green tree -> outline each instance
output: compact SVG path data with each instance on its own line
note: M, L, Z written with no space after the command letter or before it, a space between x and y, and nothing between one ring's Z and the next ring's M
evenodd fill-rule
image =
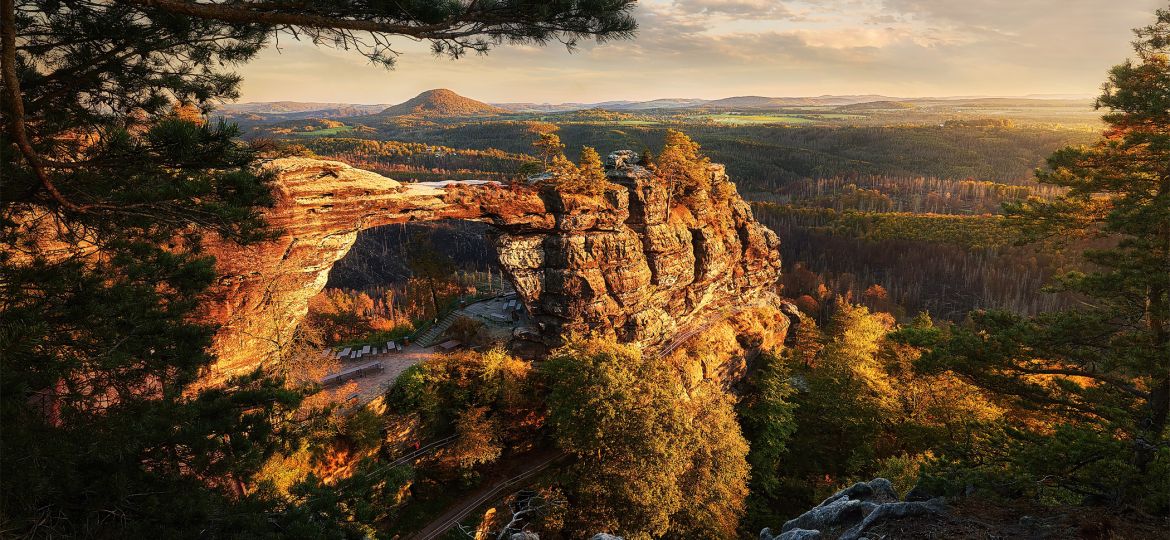
M576 457L570 503L571 518L581 530L611 530L627 536L733 538L747 490L746 444L737 425L731 400L712 385L697 389L688 402L678 373L665 362L643 357L637 349L604 341L574 341L557 350L543 367L550 393L548 400L549 422L558 445Z
M245 243L269 236L260 213L272 201L265 177L255 172L255 151L237 140L234 126L205 123L192 107L205 111L218 101L237 98L240 78L229 69L252 58L278 34L356 50L384 66L394 61L388 39L395 35L431 41L436 52L456 56L507 42L540 42L628 36L634 30L630 1L377 2L325 2L215 3L174 0L89 1L85 0L4 0L0 2L0 78L3 82L0 206L0 372L0 483L0 507L6 533L109 538L275 534L277 522L297 516L248 483L261 463L297 434L286 418L302 396L259 372L201 392L191 385L214 359L206 352L214 328L193 323L204 290L216 280L213 261L200 252L200 238L210 234Z
M751 494L748 500L749 516L747 528L753 532L778 522L779 517L772 512L773 501L780 496L782 460L787 452L788 443L796 429L795 406L791 398L795 391L790 382L791 374L783 359L770 351L760 355L756 361L756 366L748 378L742 401L739 406L739 418L751 448L748 458L751 469Z
M289 500L283 504L281 511L284 517L278 538L341 538L356 540L375 537L377 533L375 525L393 519L402 501L404 487L410 486L415 479L415 471L408 465L389 467L371 458L364 458L353 464L353 473L348 476L329 482L312 474L291 488Z
M1138 501L1160 489L1164 466L1155 466L1156 457L1168 458L1166 425L1170 398L1170 306L1166 297L1170 284L1170 53L1170 10L1158 10L1156 24L1137 30L1136 58L1112 68L1097 105L1109 112L1103 117L1109 126L1097 144L1057 151L1037 177L1038 181L1068 189L1065 194L1052 200L1031 199L1007 208L1011 220L1030 239L1102 238L1109 247L1084 251L1090 271L1062 276L1055 288L1079 293L1087 299L1083 308L1028 318L1001 312L973 313L971 324L948 332L936 330L906 336L907 340L933 344L935 349L922 360L925 367L956 370L991 392L1015 398L1020 407L1038 411L1065 430L1077 430L1077 439L1099 451L1085 452L1084 461L1060 460L1029 471L1074 493L1093 495L1117 502ZM1043 433L1022 425L1018 435L1032 447L1055 441ZM1100 462L1113 463L1107 476L1086 475ZM1116 454L1118 447L1129 447L1126 460Z
M595 148L588 146L583 146L578 166L585 181L590 185L604 187L605 183L607 182L601 158Z
M698 193L708 193L711 187L708 169L709 159L701 154L699 144L691 140L685 133L668 128L665 137L664 147L654 163L655 173L666 182L671 201Z
M471 407L460 412L455 424L457 439L451 446L449 455L444 458L453 462L457 466L464 469L469 469L478 464L492 462L499 458L503 450L500 440L500 429L493 418L488 417L489 409L485 407Z
M554 163L557 158L564 158L565 145L560 140L559 136L551 132L539 133L539 139L533 142L533 146L537 151L537 155L545 165L547 167Z
M562 155L554 157L549 171L553 176L552 185L558 191L564 193L582 194L596 197L603 194L608 183L604 171L599 154L591 147L583 147L579 164L574 164Z
M411 236L407 242L406 251L410 253L409 268L414 278L419 280L427 289L428 296L431 302L432 315L438 317L442 306L439 298L439 294L446 284L450 283L455 270L454 263L450 257L436 248L429 233L419 232Z
M500 437L511 440L530 437L532 428L531 415L539 406L539 392L531 387L530 364L508 354L498 347L483 353L468 351L442 356L411 366L397 378L386 399L389 410L406 414L419 413L424 424L433 434L448 433L452 430L470 432L475 423L459 428L460 421L469 414L470 409L483 408L482 413L476 413L481 421L493 424L492 432L500 432Z
M791 354L792 372L800 391L791 397L795 412L795 432L786 446L788 458L781 465L780 488L757 493L775 503L765 508L797 512L813 504L828 491L838 488L844 482L871 472L876 461L882 415L881 398L889 398L888 394L878 394L866 383L877 380L876 388L887 387L876 368L876 353L885 334L883 325L862 306L853 306L842 302L837 305L831 323L822 331L803 320L798 330L804 332Z

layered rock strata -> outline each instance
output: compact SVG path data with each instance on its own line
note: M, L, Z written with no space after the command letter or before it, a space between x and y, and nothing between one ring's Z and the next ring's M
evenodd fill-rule
M567 194L540 187L476 181L404 184L339 162L297 158L277 159L267 166L277 174L273 186L276 202L266 217L280 233L276 239L247 247L210 239L204 247L216 257L221 280L210 295L206 320L221 325L213 345L219 359L210 378L244 372L272 358L288 342L307 309L309 299L324 287L333 264L347 253L361 230L388 224L449 219L474 220L490 224L501 267L516 288L547 345L554 345L570 333L595 333L650 348L663 346L685 329L701 325L719 311L730 312L753 304L776 304L775 286L780 270L777 235L754 220L749 205L733 192L722 202L708 196L673 202L664 183L644 168L630 164L637 157L627 151L611 154L606 173L610 182L601 196ZM727 182L723 167L715 164L708 169L713 182Z

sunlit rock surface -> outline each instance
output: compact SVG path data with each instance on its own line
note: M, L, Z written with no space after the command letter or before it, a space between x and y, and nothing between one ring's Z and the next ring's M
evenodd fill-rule
M614 153L607 169L611 185L598 197L558 193L529 186L473 181L405 184L339 162L297 158L276 159L267 166L277 173L273 188L277 203L268 213L269 222L281 232L277 239L248 247L212 240L205 247L216 257L221 279L211 294L206 320L221 325L214 346L219 359L209 376L212 380L247 371L275 357L306 313L308 301L324 287L333 264L349 252L360 230L393 223L460 219L490 223L496 231L488 238L498 250L500 262L540 329L543 341L552 346L570 332L602 334L649 348L662 347L681 332L700 326L720 312L730 312L755 304L776 304L775 286L780 270L777 235L754 220L749 205L733 192L729 201L671 201L663 183L646 169L630 164L637 156ZM726 178L722 165L709 168L713 179Z

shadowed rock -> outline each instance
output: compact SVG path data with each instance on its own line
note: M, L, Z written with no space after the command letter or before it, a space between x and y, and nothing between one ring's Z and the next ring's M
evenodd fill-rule
M825 535L843 540L858 540L868 529L881 522L915 516L942 513L945 505L941 498L924 501L900 502L896 492L888 480L879 478L865 483L857 483L832 495L817 506L783 525L780 536L774 535L770 529L763 529L760 540L811 540L820 538Z

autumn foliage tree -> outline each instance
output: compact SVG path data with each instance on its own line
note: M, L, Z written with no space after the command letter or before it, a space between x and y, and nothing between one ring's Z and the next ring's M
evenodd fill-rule
M549 421L557 444L576 458L570 492L570 522L581 530L607 530L625 535L663 537L733 538L747 493L747 445L737 425L731 398L713 386L702 388L685 400L679 372L665 362L642 356L639 350L609 341L573 341L555 352L542 368L550 391L548 399Z

